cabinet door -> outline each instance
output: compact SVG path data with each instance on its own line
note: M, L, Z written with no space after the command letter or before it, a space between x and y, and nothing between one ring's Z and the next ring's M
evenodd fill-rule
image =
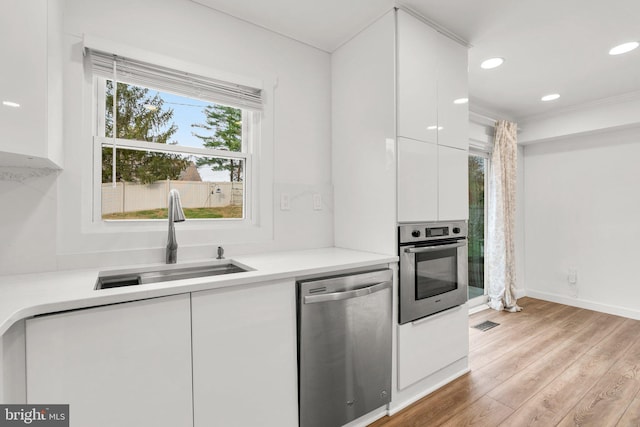
M196 427L208 427L214 425L229 427L245 427L249 426L278 427L297 426L297 366L295 282L289 281L280 283L266 284L233 289L225 289L196 292L192 294L193 338L194 419Z
M427 377L437 371L463 358L468 356L468 308L466 304L413 322L398 326L398 388L403 389Z
M0 16L0 56L5 64L0 81L0 92L3 101L10 101L20 104L19 109L0 105L0 128L2 132L0 139L0 153L11 153L17 156L7 156L12 165L34 167L60 167L62 163L62 69L61 41L62 8L59 0L3 0ZM20 36L20 42L16 42L16 35Z
M468 149L468 103L460 104L453 103L456 99L468 98L468 71L467 48L446 37L441 35L438 42L438 144L463 149Z
M397 42L397 128L398 136L436 143L437 141L438 116L437 107L437 63L438 33L424 23L412 16L402 11L398 11Z
M438 220L461 220L468 219L468 151L442 146L438 146Z
M0 151L37 156L46 156L46 130L47 80L46 72L47 66L47 0L26 1L22 0L5 0L3 4L3 12L0 16L0 53L5 64L0 82L0 91L2 99L19 103L21 108L10 108L0 105L0 128L4 130L0 139ZM23 39L20 43L16 43L16 37L19 33Z
M127 426L192 426L192 398L189 294L185 294L68 312L29 319L26 323L27 373L27 403L69 403L71 410L71 426Z
M405 222L438 220L438 146L434 143L422 142L398 137L398 222Z

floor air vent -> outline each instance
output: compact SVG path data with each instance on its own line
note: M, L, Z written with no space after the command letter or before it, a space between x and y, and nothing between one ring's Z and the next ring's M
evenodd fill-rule
M486 321L472 327L484 331L486 331L497 326L499 326L499 324L491 321Z

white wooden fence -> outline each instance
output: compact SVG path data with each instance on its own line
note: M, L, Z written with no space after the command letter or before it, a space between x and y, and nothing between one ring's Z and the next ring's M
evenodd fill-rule
M102 215L107 214L166 208L167 204L168 193L172 189L178 190L183 208L214 207L221 207L231 205L243 205L243 182L212 182L190 181L177 181L165 180L155 182L151 184L141 184L120 182L114 187L112 183L102 183Z

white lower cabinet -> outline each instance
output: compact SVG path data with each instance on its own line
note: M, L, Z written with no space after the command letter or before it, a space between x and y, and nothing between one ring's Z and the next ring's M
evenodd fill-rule
M95 427L192 426L191 342L190 337L191 327L189 294L178 295L66 312L33 318L26 321L26 348L27 402L35 404L70 404L70 425L76 427L90 426Z
M468 309L466 304L413 322L398 326L398 388L401 390L425 378L439 370L463 358L468 356L469 343L468 338Z
M294 427L298 425L297 400L296 308L294 280L230 289L211 290L192 293L193 384L194 390L194 427L226 426Z

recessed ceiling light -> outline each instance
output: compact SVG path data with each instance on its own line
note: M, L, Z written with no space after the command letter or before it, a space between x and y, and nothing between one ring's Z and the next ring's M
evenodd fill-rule
M552 101L557 99L560 98L560 95L556 93L557 94L549 94L541 97L541 100L546 102L547 101Z
M492 69L498 67L504 63L504 58L498 57L494 57L496 58L491 58L486 60L481 63L481 68L486 69Z
M633 41L635 42L630 42L622 44L621 44L610 49L609 54L612 55L617 55L626 53L631 51L635 49L639 46L639 42Z
M455 105L456 104L464 104L468 103L468 98L458 98L453 101Z
M1 103L5 106L17 108L20 107L20 104L15 102L9 101L4 101Z

